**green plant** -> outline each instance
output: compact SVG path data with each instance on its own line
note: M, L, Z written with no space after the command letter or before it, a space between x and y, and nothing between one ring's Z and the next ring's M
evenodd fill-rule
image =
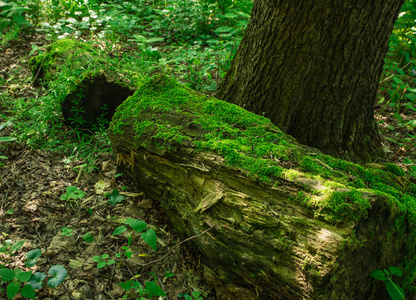
M109 259L110 255L106 253L101 256L94 256L92 259L93 261L97 263L97 268L99 269L104 267L107 265L111 265L115 263L115 260L111 259Z
M146 222L142 220L132 219L134 218L130 218L124 221L125 224L130 226L134 231L140 234L141 232L141 236L144 241L152 247L155 252L157 252L157 239L156 232L151 228L146 229L148 226ZM114 231L112 235L114 236L123 233L127 230L126 226L122 225L122 226L117 227Z
M7 283L7 287L6 290L8 299L14 299L19 293L23 297L31 299L36 299L36 290L43 288L43 281L47 276L45 273L39 272L24 271L24 270L17 268L13 270L8 268L4 265L0 264L0 273L1 283ZM48 271L49 276L47 284L50 288L55 288L63 282L67 275L66 269L61 265L53 265ZM40 249L34 249L26 254L25 266L29 268L34 266L37 262L37 260L42 254Z
M167 296L165 292L158 286L156 282L152 281L150 281L146 282L144 287L137 281L130 281L132 280L118 284L125 290L128 291L132 289L136 291L140 296L139 300L148 299L152 299L153 296L160 296L165 297ZM124 296L123 299L127 299L127 295Z
M119 203L124 200L125 197L122 195L120 195L118 190L117 189L113 189L112 193L107 192L105 196L110 199L107 202L113 206L114 206L118 203Z
M2 243L0 243L0 253L4 253L8 256L12 256L14 255L13 252L20 250L23 246L25 242L25 240L20 241L13 243L12 240L5 240L4 244Z
M83 240L90 243L94 242L94 238L92 234L88 233L87 233L83 235Z
M8 27L12 27L14 26L18 28L22 28L30 25L30 22L27 21L24 15L28 8L20 5L13 1L5 0L0 2L0 14L1 18L0 25L0 32L2 32Z
M170 271L166 271L165 276L165 278L171 278L175 276L175 273Z
M403 300L405 299L405 295L403 289L391 280L392 276L393 275L400 276L404 275L403 274L400 268L390 266L388 270L387 269L381 270L374 270L374 271L370 273L370 276L376 279L380 280L384 282L387 289L388 293L393 300Z
M72 207L75 201L83 199L85 197L86 193L74 186L68 186L65 193L61 195L60 200L69 201L69 202L71 206Z
M74 230L69 228L65 226L61 228L61 236L72 236L73 233L71 232Z
M192 295L190 295L186 293L180 293L178 296L178 298L184 297L185 299L186 300L203 300L203 296L202 298L201 293L200 291L195 291L190 294Z

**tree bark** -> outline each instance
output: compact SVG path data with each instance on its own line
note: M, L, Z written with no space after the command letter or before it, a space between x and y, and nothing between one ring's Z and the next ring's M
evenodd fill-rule
M256 0L254 5L250 22L230 68L220 85L216 97L234 103L248 110L267 117L282 130L296 138L299 142L315 147L328 154L358 161L370 161L383 156L378 128L373 116L377 89L390 34L404 0L369 1L323 0L302 0L298 1L282 0Z

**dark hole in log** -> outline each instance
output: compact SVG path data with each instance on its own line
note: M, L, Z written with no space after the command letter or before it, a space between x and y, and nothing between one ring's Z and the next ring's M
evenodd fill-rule
M108 125L115 112L116 108L125 100L135 92L122 84L110 81L102 74L95 75L86 76L64 100L62 104L62 108L65 124L77 130L94 131L101 127L108 128Z

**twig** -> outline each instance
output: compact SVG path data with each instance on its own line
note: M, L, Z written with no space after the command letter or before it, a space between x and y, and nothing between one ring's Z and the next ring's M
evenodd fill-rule
M174 246L162 257L153 261L143 264L138 263L138 265L142 266L146 266L157 262L162 260L168 256L173 250L182 244L190 240L200 237L215 227L220 225L214 225L204 231L198 235L190 237L182 241Z

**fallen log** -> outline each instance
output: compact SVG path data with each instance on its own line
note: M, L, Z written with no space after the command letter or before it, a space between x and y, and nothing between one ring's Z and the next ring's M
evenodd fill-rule
M205 235L192 240L192 245L205 267L205 278L215 286L218 299L388 299L383 283L369 277L371 271L395 266L403 269L404 275L395 282L407 290L415 274L415 206L416 185L409 182L400 168L390 164L375 164L365 167L324 155L317 150L300 145L292 138L284 134L267 119L248 112L241 108L214 98L209 98L179 84L173 79L160 75L147 81L130 97L118 107L110 126L109 134L120 170L151 198L159 202L176 229L184 238L197 235L210 228Z

